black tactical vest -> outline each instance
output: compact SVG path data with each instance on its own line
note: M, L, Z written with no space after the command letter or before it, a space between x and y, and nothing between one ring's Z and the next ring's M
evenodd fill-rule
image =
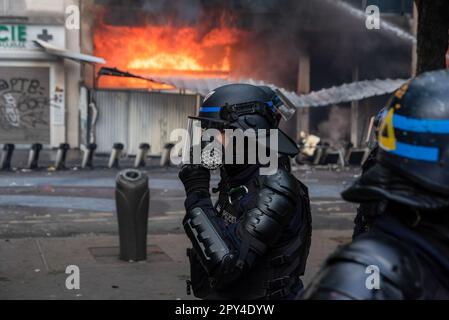
M264 256L258 257L253 266L245 275L227 288L218 291L210 287L208 278L193 249L188 250L191 267L191 283L195 296L204 299L284 299L294 295L302 288L302 283L299 277L304 274L306 262L311 242L311 212L307 187L300 182L301 190L301 195L297 202L297 208L296 215L300 216L295 226L291 226L296 232L285 231L278 242L267 251ZM251 179L247 184L233 189L225 187L220 190L219 198L215 206L219 216L228 224L236 223L239 217L254 205L261 185L261 180L264 176Z

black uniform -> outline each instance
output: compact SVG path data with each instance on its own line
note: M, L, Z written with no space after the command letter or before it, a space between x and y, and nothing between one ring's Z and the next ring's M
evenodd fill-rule
M350 244L339 249L326 260L323 267L300 297L304 299L449 299L449 71L438 71L423 74L399 89L391 99L379 131L379 149L375 165L366 172L348 189L341 194L345 200L363 203L384 202L385 206L382 211L373 221L369 230L359 236ZM377 274L379 281L375 286L371 282Z
M378 300L385 299L399 300L420 299L449 299L449 227L448 212L440 212L434 216L426 215L425 220L421 220L419 226L413 227L407 217L398 218L397 213L413 215L408 207L401 206L397 204L389 204L385 215L379 216L368 231L361 235L351 244L339 249L327 259L322 269L302 295L302 299L355 299L359 300L366 299ZM379 268L380 275L379 290L367 288L365 284L370 273L367 273L367 268L374 265Z
M186 209L188 213L183 223L186 231L193 244L193 249L189 251L193 289L195 296L207 299L279 299L295 296L302 287L302 283L299 277L303 274L310 244L311 230L311 221L307 188L282 167L274 176L259 176L257 168L248 167L236 177L226 177L222 179L218 202L213 206L209 198L189 197L186 201ZM243 186L249 191L245 193Z
M221 169L221 179L218 190L219 194L217 203L213 204L209 195L208 170L203 167L188 165L184 166L179 175L186 188L187 198L185 202L186 214L183 223L187 235L191 241L193 248L188 250L191 269L191 283L195 296L205 299L285 299L294 298L303 285L300 278L304 271L311 240L311 218L307 188L290 173L287 167L284 154L279 160L279 167L274 174L264 176L260 174L260 164L224 165ZM235 127L246 129L245 125L255 128L276 128L279 121L274 118L276 111L273 107L277 105L274 92L270 89L247 85L232 85L216 89L204 102L198 118L209 127L215 119L222 125L222 119L228 119L223 128ZM286 136L281 136L280 153L287 154L292 150L297 153L296 145L287 145Z

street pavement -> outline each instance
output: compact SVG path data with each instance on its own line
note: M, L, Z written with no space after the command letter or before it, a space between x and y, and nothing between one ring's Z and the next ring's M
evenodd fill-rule
M44 168L33 171L19 169L9 172L0 172L0 299L194 299L186 294L185 283L189 273L187 258L185 253L189 243L183 232L182 226L184 191L177 177L178 168L159 168L155 159L143 170L149 175L150 195L150 211L148 225L148 261L131 263L118 260L118 238L114 194L115 178L119 170L106 168L100 165L92 170L81 170L69 162L69 169L61 171ZM309 187L312 206L313 228L312 246L304 281L308 283L323 261L337 246L350 241L356 205L344 202L338 194L358 176L359 169L331 170L327 168L294 167L294 174ZM80 290L67 290L65 283L68 276L65 272L68 265L77 265L80 271ZM218 176L212 176L211 186L218 184ZM131 162L124 162L123 167L130 166Z

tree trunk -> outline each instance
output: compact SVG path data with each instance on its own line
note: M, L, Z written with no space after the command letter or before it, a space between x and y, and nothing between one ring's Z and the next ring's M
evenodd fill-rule
M418 12L417 54L417 75L427 71L445 68L446 64L445 58L448 48L449 13L449 0L414 0L416 1Z

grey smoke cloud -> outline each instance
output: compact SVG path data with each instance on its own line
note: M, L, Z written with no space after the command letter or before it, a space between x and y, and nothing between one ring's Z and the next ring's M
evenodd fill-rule
M388 43L394 44L396 38L382 36L386 31L369 32L360 18L364 14L362 10L357 9L335 0L214 0L96 0L95 3L117 8L115 13L108 16L106 21L115 25L140 24L144 23L162 25L168 23L181 26L186 25L200 28L200 36L205 35L213 28L219 26L224 18L227 27L234 27L248 32L247 37L233 47L231 60L232 70L231 75L235 78L252 78L275 84L290 90L296 90L299 53L301 50L308 51L317 59L331 59L332 73L342 75L350 72L354 63L363 64L372 78L398 78L406 77L402 71L407 63L405 57L409 49L402 43L403 50L384 50L389 47ZM389 56L389 63L383 63L384 59L367 58L375 51L378 57ZM331 85L337 85L352 80L336 78L331 81ZM323 83L312 84L312 91L327 86ZM318 72L324 72L318 64ZM353 50L355 42L357 49Z
M318 127L319 136L328 138L332 145L337 144L343 140L347 140L349 131L350 121L350 109L341 107L335 105L332 106L330 111L328 120L322 122Z
M191 24L196 22L200 17L203 12L202 2L199 0L154 0L150 1L144 1L142 7L145 12L155 15L159 17L169 17L172 19L178 19L180 23Z

